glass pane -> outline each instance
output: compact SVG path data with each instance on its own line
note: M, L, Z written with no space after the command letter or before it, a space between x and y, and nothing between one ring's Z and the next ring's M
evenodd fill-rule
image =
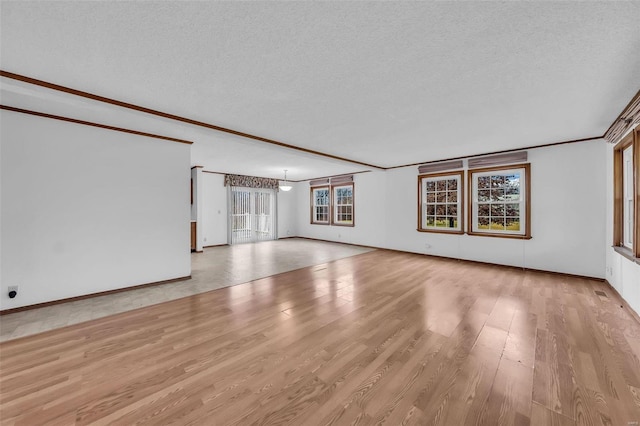
M519 216L520 214L519 208L519 204L505 204L505 212L506 216Z
M490 191L488 190L479 190L478 193L478 201L489 201L490 197Z
M433 216L427 216L426 225L427 226L435 226L435 217Z
M496 176L491 176L491 188L503 188L504 186L505 181L505 177L500 175Z
M490 188L490 177L488 176L481 176L483 177L478 177L478 189L489 188Z
M316 221L320 222L324 222L328 221L328 207L326 206L317 206L316 209Z
M436 187L438 191L445 191L446 189L446 181L444 180L438 180L436 184Z
M510 231L520 231L520 223L518 218L506 218L506 229Z
M447 192L437 192L436 195L436 201L439 202L446 202L446 196Z
M489 229L489 225L490 221L488 217L478 217L478 228L481 229Z
M453 204L455 205L447 205L447 215L450 216L457 216L457 205Z
M505 186L512 186L519 187L520 181L520 173L519 172L506 175L504 176Z
M429 203L435 203L436 199L435 193L427 193L426 196L426 202Z
M490 208L490 204L478 204L478 216L489 216Z
M504 210L505 212L504 205L500 204L499 204L492 204L491 207L491 216L504 216Z
M505 230L505 223L504 218L492 218L491 221L491 229L494 230Z
M328 205L329 194L329 190L327 189L322 189L318 190L314 190L315 202L316 205Z
M448 180L447 181L447 189L450 190L457 190L457 180L455 179L450 179Z
M494 201L502 201L504 198L505 193L503 188L499 188L497 189L492 189L491 192L491 200Z
M520 190L519 186L507 186L505 189L505 199L511 201L518 201L519 199Z
M446 215L446 205L442 204L437 204L436 207L436 215L440 216L445 215Z
M447 194L447 202L457 202L457 191L449 191Z
M436 227L448 227L448 221L446 217L444 216L437 216L436 219Z
M446 220L446 223L444 227L449 228L455 228L456 226L456 220L454 217L448 216L447 216L445 220Z
M426 184L426 191L431 192L435 191L436 185L434 181L427 181Z
M433 204L428 204L426 207L426 214L429 215L435 215L435 205Z
M337 201L338 204L351 204L352 192L352 188L350 187L346 187L344 188L338 188L338 192Z

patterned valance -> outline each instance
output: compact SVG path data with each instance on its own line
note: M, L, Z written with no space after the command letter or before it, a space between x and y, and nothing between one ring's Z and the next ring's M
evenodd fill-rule
M259 188L272 189L279 190L279 181L276 179L257 177L251 176L237 175L225 174L224 185L227 186L232 186L254 188Z

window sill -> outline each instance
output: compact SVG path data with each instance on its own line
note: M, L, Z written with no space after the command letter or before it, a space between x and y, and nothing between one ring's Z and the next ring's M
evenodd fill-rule
M327 226L331 224L327 222L325 222L327 223L323 222L310 222L311 225L322 225Z
M347 224L337 223L333 223L330 225L334 226L349 227L353 227L356 225L353 223Z
M528 240L532 239L532 236L528 235L505 234L490 233L476 232L468 232L468 235L473 236L493 237L502 238L516 239L521 240Z
M415 229L419 232L432 233L451 234L460 235L464 234L464 231L458 230L439 230L423 229L417 228L419 229Z
M612 246L615 252L616 252L627 259L638 264L640 264L640 258L636 258L631 250L626 247L622 246Z

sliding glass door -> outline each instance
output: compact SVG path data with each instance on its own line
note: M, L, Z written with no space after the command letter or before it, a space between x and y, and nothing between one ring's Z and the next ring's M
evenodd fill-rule
M230 187L229 208L229 240L230 244L235 244L276 239L276 196L275 190L269 189L246 188L240 187Z

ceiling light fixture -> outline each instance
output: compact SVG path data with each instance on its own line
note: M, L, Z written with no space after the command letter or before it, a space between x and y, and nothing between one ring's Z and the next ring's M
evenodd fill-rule
M279 184L279 189L286 192L291 190L292 188L292 187L287 181L287 169L285 169L284 172L284 182Z

